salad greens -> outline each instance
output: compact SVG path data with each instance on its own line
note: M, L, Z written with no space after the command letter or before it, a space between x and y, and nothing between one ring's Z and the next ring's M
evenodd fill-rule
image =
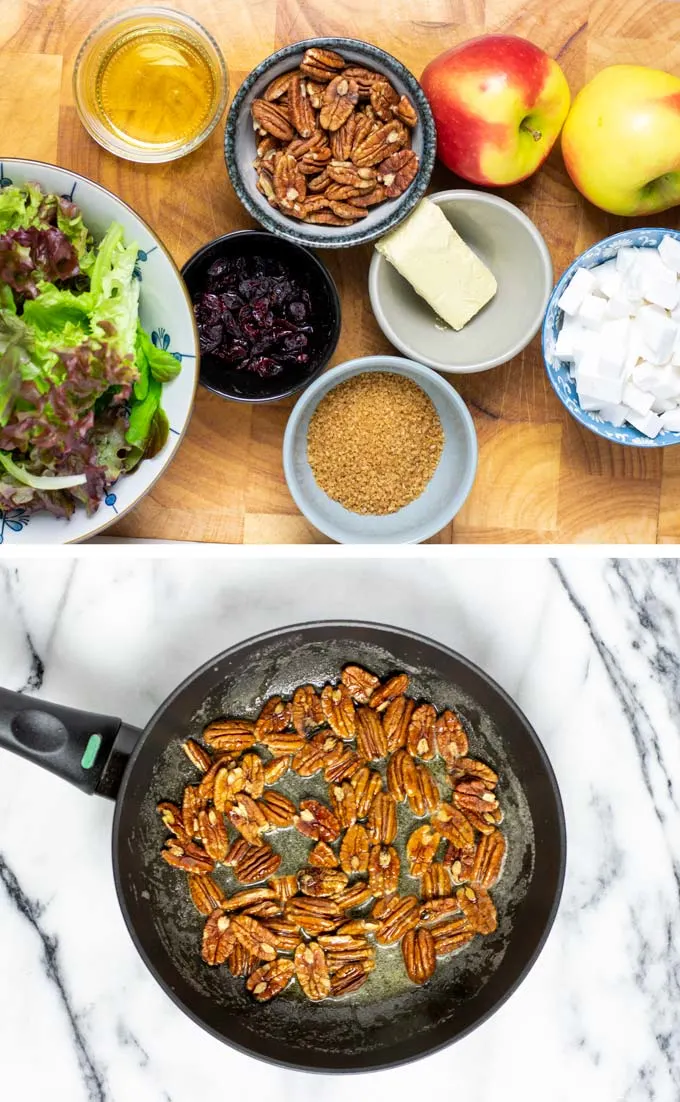
M138 244L125 241L122 225L113 222L100 242L96 244L76 205L63 197L45 194L36 184L0 189L0 510L21 507L28 511L46 509L58 516L70 516L79 503L93 513L116 478L159 452L167 441L169 425L161 404L163 385L178 375L181 365L169 352L156 347L139 322L139 281L134 275Z

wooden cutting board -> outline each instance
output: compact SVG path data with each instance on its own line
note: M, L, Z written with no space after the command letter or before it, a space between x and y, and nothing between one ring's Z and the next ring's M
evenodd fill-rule
M578 426L563 409L547 383L537 338L524 354L502 368L456 381L474 416L480 444L478 479L462 512L432 543L680 542L680 448L643 450L613 446ZM445 48L477 34L502 31L526 36L560 60L574 94L598 69L615 62L646 64L680 74L680 2L674 0L377 0L184 0L181 6L207 26L220 43L228 65L232 94L251 68L279 46L313 35L347 35L367 39L397 55L418 77L429 60ZM89 176L118 194L152 224L180 264L199 246L220 233L254 225L231 190L222 155L223 124L201 149L178 163L145 167L119 160L100 149L81 128L73 103L71 77L75 53L90 30L104 17L131 6L130 0L2 0L0 26L0 157L22 156L50 161ZM291 402L258 409L229 403L200 389L191 425L175 462L151 492L110 534L182 540L259 543L326 542L299 514L286 488L281 465L281 441ZM557 277L578 253L602 237L624 228L624 221L599 212L582 200L568 180L558 152L553 152L545 168L526 184L503 192L535 221L549 243ZM341 292L344 330L333 362L391 350L373 318L366 288L370 246L325 256ZM456 177L437 167L432 189L456 186ZM648 222L680 228L680 207Z

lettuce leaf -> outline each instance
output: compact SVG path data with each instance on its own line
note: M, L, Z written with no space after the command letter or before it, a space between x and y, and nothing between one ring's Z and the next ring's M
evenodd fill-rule
M0 234L12 229L45 225L44 220L40 214L40 209L44 199L44 195L39 187L33 183L20 186L11 186L0 189Z
M126 246L123 239L123 227L118 223L112 223L98 248L90 279L90 291L92 302L91 324L93 335L112 344L121 355L134 358L138 316L140 284L133 276L139 247L134 242Z
M171 353L156 346L142 327L138 324L137 337L137 349L143 353L146 360L151 374L153 378L163 383L168 382L177 377L181 370L181 364Z

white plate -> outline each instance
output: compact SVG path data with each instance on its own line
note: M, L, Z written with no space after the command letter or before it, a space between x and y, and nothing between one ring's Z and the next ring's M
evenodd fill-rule
M103 237L112 221L120 222L124 229L126 242L136 241L139 250L136 273L141 282L140 305L141 322L156 344L170 351L181 363L182 369L177 378L163 387L163 406L171 423L168 443L155 458L143 461L135 471L119 479L94 514L88 517L84 509L78 506L70 520L58 519L47 513L28 513L20 508L0 513L0 545L51 544L77 542L99 533L135 506L151 488L172 460L189 423L198 380L198 340L190 299L177 268L160 240L134 211L105 188L76 173L37 161L10 159L0 162L0 187L36 181L45 192L66 196L80 207L85 223L97 239Z

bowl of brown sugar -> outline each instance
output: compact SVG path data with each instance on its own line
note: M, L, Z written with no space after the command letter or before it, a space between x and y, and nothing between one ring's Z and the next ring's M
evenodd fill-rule
M450 383L428 367L397 356L374 356L349 361L326 372L305 391L291 413L284 436L283 455L285 477L296 505L313 525L335 541L343 543L417 543L436 535L459 511L473 484L477 462L477 441L473 421L462 399Z

